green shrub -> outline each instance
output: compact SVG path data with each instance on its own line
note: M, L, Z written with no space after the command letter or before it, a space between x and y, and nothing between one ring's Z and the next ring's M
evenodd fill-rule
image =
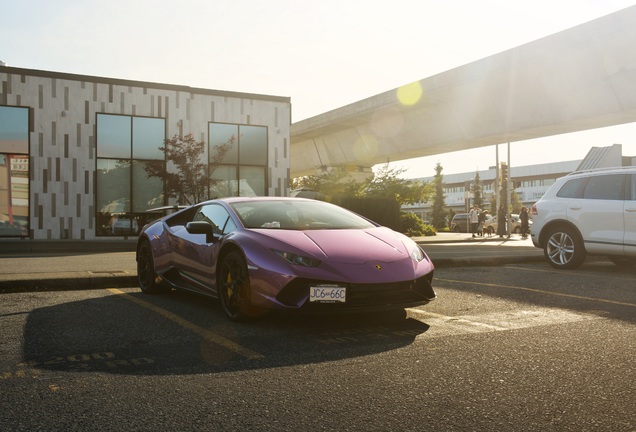
M400 218L401 222L399 231L410 237L419 236L435 236L437 233L436 229L431 225L425 224L416 214L409 212L402 212Z

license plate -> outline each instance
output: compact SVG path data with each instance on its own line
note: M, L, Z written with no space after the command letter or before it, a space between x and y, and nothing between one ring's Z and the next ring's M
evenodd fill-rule
M321 285L310 287L310 302L333 303L342 302L346 302L346 288L341 286L333 285Z

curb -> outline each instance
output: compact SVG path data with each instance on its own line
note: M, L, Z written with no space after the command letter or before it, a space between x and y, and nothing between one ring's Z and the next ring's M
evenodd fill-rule
M89 240L39 240L23 239L19 240L11 239L0 239L0 256L27 254L30 256L44 256L58 254L84 254L114 252L134 252L137 244L136 239L112 240L101 240L97 241Z
M109 275L88 275L82 274L77 276L41 279L8 280L0 281L0 294L9 293L34 292L57 291L91 290L111 288L128 287L132 287L137 286L137 276L132 274L120 275L113 274Z
M535 262L544 262L545 259L542 254L537 256L527 256L505 257L473 258L468 258L454 259L450 258L437 260L432 259L436 269L443 268L469 267L486 266L497 266L511 264L517 264Z

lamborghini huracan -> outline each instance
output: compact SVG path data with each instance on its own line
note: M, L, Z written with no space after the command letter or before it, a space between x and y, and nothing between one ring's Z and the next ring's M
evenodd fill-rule
M218 298L223 311L231 321L244 321L271 310L328 313L406 308L426 304L436 297L432 284L434 265L421 247L408 237L333 204L304 198L260 197L234 197L207 201L185 208L146 225L140 232L136 254L138 279L142 292L150 294L166 293L175 287Z

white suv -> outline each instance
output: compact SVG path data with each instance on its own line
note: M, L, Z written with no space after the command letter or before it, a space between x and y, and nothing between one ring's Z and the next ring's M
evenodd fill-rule
M618 265L630 265L636 263L636 166L583 171L575 172L558 179L532 208L533 222L531 237L534 245L543 249L547 261L555 268L571 269L580 266L588 254L605 255Z

